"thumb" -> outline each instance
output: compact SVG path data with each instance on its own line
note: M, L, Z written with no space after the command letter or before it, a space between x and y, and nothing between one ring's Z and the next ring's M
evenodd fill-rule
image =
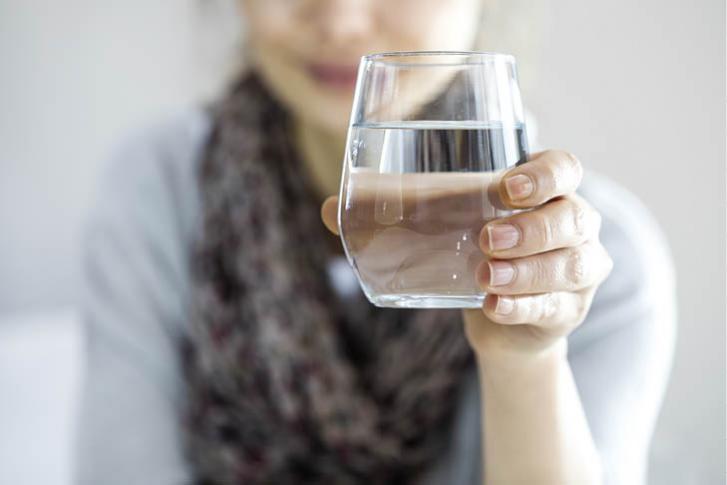
M339 233L337 220L338 202L338 196L329 196L323 203L321 207L321 217L324 224L329 231L336 235L340 234Z

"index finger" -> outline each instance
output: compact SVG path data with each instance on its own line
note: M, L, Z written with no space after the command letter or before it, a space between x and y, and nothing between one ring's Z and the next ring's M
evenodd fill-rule
M575 192L581 181L583 173L581 164L577 158L569 152L558 150L550 150L533 154L528 162L513 168L504 175L498 188L499 195L504 205L510 208L527 208L537 206L557 197Z

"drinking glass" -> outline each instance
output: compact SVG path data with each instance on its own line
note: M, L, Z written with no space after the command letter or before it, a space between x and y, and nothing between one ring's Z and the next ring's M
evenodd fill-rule
M515 59L510 55L479 52L394 52L364 56L360 62L346 146L338 211L340 234L346 254L368 299L377 306L412 308L473 308L482 306L485 294L476 281L476 269L486 259L478 244L480 231L487 221L513 213L500 204L497 186L502 175L509 167L526 162L527 146L523 110L517 78Z

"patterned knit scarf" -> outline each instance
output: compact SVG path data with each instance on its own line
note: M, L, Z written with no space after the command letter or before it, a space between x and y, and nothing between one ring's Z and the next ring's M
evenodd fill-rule
M186 422L189 456L197 484L360 484L409 483L442 452L463 372L473 361L456 311L379 309L369 304L361 292L348 301L337 296L326 276L326 265L330 258L330 238L320 220L318 203L310 182L290 142L288 118L256 77L248 76L213 111L214 126L198 173L203 203L204 234L193 255L194 305L192 337L184 344L190 406Z

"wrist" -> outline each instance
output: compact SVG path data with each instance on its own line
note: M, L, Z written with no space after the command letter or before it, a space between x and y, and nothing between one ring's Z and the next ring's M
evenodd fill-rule
M487 349L490 351L476 352L476 359L481 369L487 373L494 372L503 373L526 371L530 369L540 369L561 364L567 364L567 352L568 346L566 337L561 337L554 341L546 347L526 350L520 349L516 350L510 349Z

